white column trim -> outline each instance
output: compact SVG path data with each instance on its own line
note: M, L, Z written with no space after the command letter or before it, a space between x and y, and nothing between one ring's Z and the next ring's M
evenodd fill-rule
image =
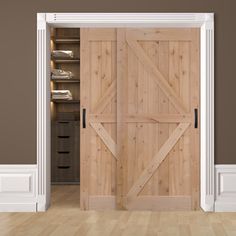
M50 155L47 141L49 137L47 128L50 123L47 112L49 102L47 87L48 79L46 70L47 66L46 55L47 55L46 42L48 35L47 26L60 27L173 27L199 27L201 30L201 85L200 98L201 102L200 111L200 139L201 178L201 206L204 211L214 211L214 14L212 13L38 13L37 30L38 34L37 47L37 154L39 181L39 193L43 202L49 201L49 193L47 184L50 178ZM42 205L41 209L46 209L48 206Z
M38 211L45 211L49 205L50 199L50 161L51 157L50 150L51 144L50 131L51 133L50 125L51 121L50 120L50 27L46 21L46 13L38 13L37 16L37 154L38 176Z
M211 21L206 21L201 27L201 70L200 103L200 135L201 157L201 207L206 211L214 211L214 24L213 20Z

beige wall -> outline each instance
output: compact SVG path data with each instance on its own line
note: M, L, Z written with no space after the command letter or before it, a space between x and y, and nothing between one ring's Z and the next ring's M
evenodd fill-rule
M23 0L19 1L15 0L1 0L0 7L0 82L1 89L0 94L0 164L32 164L36 163L36 13L39 12L215 12L216 35L215 58L215 99L216 103L215 112L215 131L216 135L215 142L215 149L216 163L221 164L236 164L236 92L234 91L236 87L236 66L235 62L236 46L236 32L235 28L236 16L235 12L236 6L236 0L145 0L141 1L127 0L111 1L113 0L56 0Z

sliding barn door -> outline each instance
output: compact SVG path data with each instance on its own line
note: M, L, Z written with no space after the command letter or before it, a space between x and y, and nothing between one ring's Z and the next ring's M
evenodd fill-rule
M199 131L198 127L199 85L199 29L117 29L117 143L118 147L117 154L118 163L117 168L117 203L119 208L129 209L156 210L182 210L197 209L199 205Z
M98 29L81 29L81 196L81 209L105 209L117 208L121 209L166 210L184 210L197 209L199 205L199 127L198 115L199 97L199 29L194 29Z
M81 76L81 140L81 188L80 201L82 209L94 209L115 208L116 182L116 125L116 76L117 60L116 29L103 29L81 29L81 62L80 66Z

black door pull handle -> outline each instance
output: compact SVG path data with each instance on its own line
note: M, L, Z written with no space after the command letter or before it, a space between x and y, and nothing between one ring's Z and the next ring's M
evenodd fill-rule
M194 109L194 128L198 128L198 109Z
M86 109L83 109L82 112L82 127L85 128L86 128Z

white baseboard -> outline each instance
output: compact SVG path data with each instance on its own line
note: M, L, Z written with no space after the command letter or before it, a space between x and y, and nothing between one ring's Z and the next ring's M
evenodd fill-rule
M25 212L46 211L49 207L46 202L45 196L38 196L37 186L37 165L0 165L0 212ZM215 194L215 212L236 212L236 165L215 165ZM93 202L91 198L90 201Z
M215 180L216 186L215 207L215 211L218 212L236 212L236 165L215 165L215 176L216 182Z
M36 211L37 193L37 165L0 165L0 212L29 212Z
M39 195L37 199L37 211L40 212L44 212L48 210L46 209L48 209L50 205L46 203L50 201L46 201L46 196L44 195Z

